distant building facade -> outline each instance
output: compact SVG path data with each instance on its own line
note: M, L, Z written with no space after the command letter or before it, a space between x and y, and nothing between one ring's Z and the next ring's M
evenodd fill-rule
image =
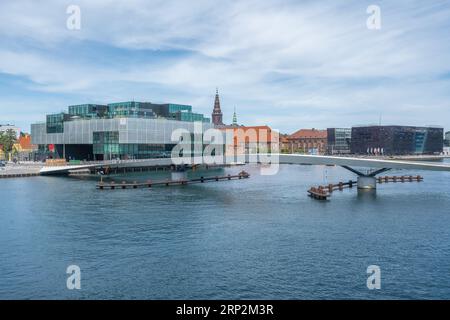
M160 157L169 157L173 148L176 144L171 138L172 132L177 129L184 129L190 132L194 132L194 124L200 124L204 131L213 127L208 119L201 114L193 113L191 106L175 104L157 104L131 101L99 105L90 104L69 106L69 112L47 115L45 123L37 123L31 125L32 144L38 145L39 154L47 157L62 158L77 160L137 159L142 159Z
M443 150L443 155L448 156L450 156L450 147L444 147Z
M278 132L273 131L269 126L224 126L219 129L225 132L225 139L232 139L232 143L227 142L225 153L228 154L243 154L248 153L252 154L257 153L279 152L279 141ZM232 137L227 137L230 133Z
M290 136L287 134L280 134L279 140L280 146L280 152L285 153L290 153L291 151L290 147L291 149L290 143L288 137Z
M444 146L446 147L450 147L450 131L445 133Z
M4 133L10 130L14 131L16 135L16 137L19 137L20 131L20 129L13 125L7 124L5 125L0 125L0 132L3 133Z
M327 154L333 155L340 154L349 154L351 151L351 142L352 128L327 128Z
M327 130L307 129L301 129L287 137L291 151L293 153L297 152L309 154L324 154L327 149Z
M362 126L352 128L351 143L351 153L362 155L407 155L438 154L442 153L444 136L443 128L429 127L395 126Z
M34 160L34 155L38 148L37 146L32 144L31 141L31 134L21 133L17 141L18 142L13 145L13 157L18 160L21 161L30 161Z

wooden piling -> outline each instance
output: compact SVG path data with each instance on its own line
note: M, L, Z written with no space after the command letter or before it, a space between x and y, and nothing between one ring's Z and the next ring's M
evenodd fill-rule
M228 181L236 179L245 179L250 177L250 175L244 171L243 171L236 175L232 175L208 177L201 177L197 179L172 180L154 181L156 182L148 181L141 183L135 181L128 183L124 181L119 185L121 189L125 189L132 188L130 189L145 188L150 188L154 186L164 186L185 185L198 183L202 183L216 181ZM102 190L115 190L117 186L114 181L107 183L102 181L97 185L97 189Z

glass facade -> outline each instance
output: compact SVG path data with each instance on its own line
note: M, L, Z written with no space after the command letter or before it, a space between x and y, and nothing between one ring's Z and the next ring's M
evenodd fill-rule
M67 115L63 113L61 113L57 114L47 115L46 128L46 132L49 133L63 133L64 131L64 121L66 117L67 119Z
M108 104L109 105L88 104L72 105L68 107L69 113L63 113L48 115L45 123L32 124L31 128L32 134L32 143L38 145L41 150L48 150L48 146L52 145L60 157L63 153L67 158L79 160L94 159L117 159L165 157L170 156L172 148L178 143L171 140L172 135L177 129L186 130L193 135L194 127L200 125L203 131L213 127L209 120L201 114L192 112L192 106L176 104L155 104L147 102L128 101ZM193 140L193 144L203 144L203 141L197 141Z
M119 138L119 132L93 132L93 153L95 159L111 160L112 159L144 159L153 158L170 157L172 149L174 145L170 144L121 144Z
M450 132L446 132L445 135L444 146L446 147L450 147Z
M123 118L115 119L81 119L64 122L64 128L62 133L46 133L46 123L39 123L31 125L32 143L41 146L56 145L59 151L65 145L66 157L78 160L120 158L125 159L163 157L169 156L174 145L179 142L172 140L172 134L176 129L191 133L191 138L194 144L203 144L202 137L193 134L195 126L199 126L204 131L214 127L209 123L200 123L162 119ZM91 146L91 154L81 153L75 153L76 149L87 150L82 146ZM74 150L72 153L67 150Z
M195 122L196 121L203 122L204 120L204 116L201 114L189 112L177 112L176 115L176 120L183 121Z
M332 155L335 154L349 154L350 152L351 139L352 129L350 128L327 128L327 153Z
M427 130L425 129L420 129L416 131L415 136L415 153L418 154L422 154L425 152L425 148L427 137Z
M128 102L124 102L114 103L108 104L108 116L112 118L124 117L129 118L155 118L156 115L150 103L144 103L132 101Z
M108 107L105 105L88 104L84 104L82 105L76 105L70 106L68 107L70 115L77 116L85 118L92 118L105 117L107 114Z
M195 122L193 121L209 122L210 120L202 115L204 114L192 113L192 106L188 105L172 104L156 104L145 102L136 102L132 101L128 102L113 103L108 105L108 118L118 118L122 117L131 118L163 118L181 121L186 121Z
M187 105L173 104L168 104L168 112L170 113L183 112L192 112L192 106Z
M434 154L441 153L443 149L443 138L444 134L442 128L426 127L390 126L372 126L368 127L356 127L352 128L351 145L351 152L354 154L364 154L373 153L373 150L377 150L377 152L385 155L402 155L425 154Z
M115 131L109 132L93 132L93 151L94 155L109 155L109 159L117 158L120 153L119 146L119 132Z

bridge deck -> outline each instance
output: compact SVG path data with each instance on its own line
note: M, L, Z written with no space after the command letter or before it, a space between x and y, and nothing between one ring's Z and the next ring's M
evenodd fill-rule
M242 162L251 163L267 163L266 159L272 160L274 163L285 164L331 165L354 167L375 168L402 169L440 171L445 171L450 172L450 165L427 162L410 161L402 160L389 160L349 157L323 156L292 154L262 154L258 155L248 155L243 158L225 157L224 165ZM129 161L109 161L80 165L52 167L45 167L39 172L43 175L49 175L66 174L73 170L103 168L107 166L113 168L147 167L168 166L173 164L172 159L168 158L160 159L135 160ZM197 164L187 159L184 163L190 165Z
M353 167L376 168L402 169L421 170L442 171L446 171L450 172L450 165L432 163L428 162L424 162L397 160L387 160L363 158L346 157L326 156L298 155L296 154L279 154L279 164L299 164L322 165L328 165L349 166Z

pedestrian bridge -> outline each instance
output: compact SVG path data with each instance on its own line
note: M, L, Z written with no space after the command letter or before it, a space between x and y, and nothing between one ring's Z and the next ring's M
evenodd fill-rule
M395 160L377 159L365 158L349 157L327 156L299 155L301 154L279 154L279 164L298 164L321 165L335 165L345 167L358 167L380 169L403 169L420 170L443 171L450 171L450 165L439 163L403 160ZM271 155L264 155L268 157Z
M317 165L331 165L340 166L354 173L358 176L358 188L376 188L376 182L375 176L391 169L445 171L450 172L450 165L440 163L413 161L349 157L308 155L292 154L252 154L241 157L225 157L224 163L214 163L214 165L245 163L278 164ZM107 168L121 169L126 168L165 167L180 165L169 158L162 158L158 159L132 160L116 160L82 164L83 165L72 165L41 168L40 175L66 175L72 172L80 170L88 169L92 171L100 170ZM198 162L194 162L192 158L184 158L182 163L188 166L198 164ZM370 169L364 172L360 169L354 168L363 168Z
M294 154L278 154L271 156L275 159L277 159L279 164L295 164L299 165L303 164L312 165L333 165L340 166L352 172L358 176L357 184L359 189L376 189L377 182L375 176L386 171L393 169L413 170L444 171L450 172L450 165L439 163L415 161L378 159L351 157L325 156L304 155ZM271 155L265 154L267 155L260 155L260 157L270 159ZM363 172L362 169L354 169L356 168L366 168L366 172Z

